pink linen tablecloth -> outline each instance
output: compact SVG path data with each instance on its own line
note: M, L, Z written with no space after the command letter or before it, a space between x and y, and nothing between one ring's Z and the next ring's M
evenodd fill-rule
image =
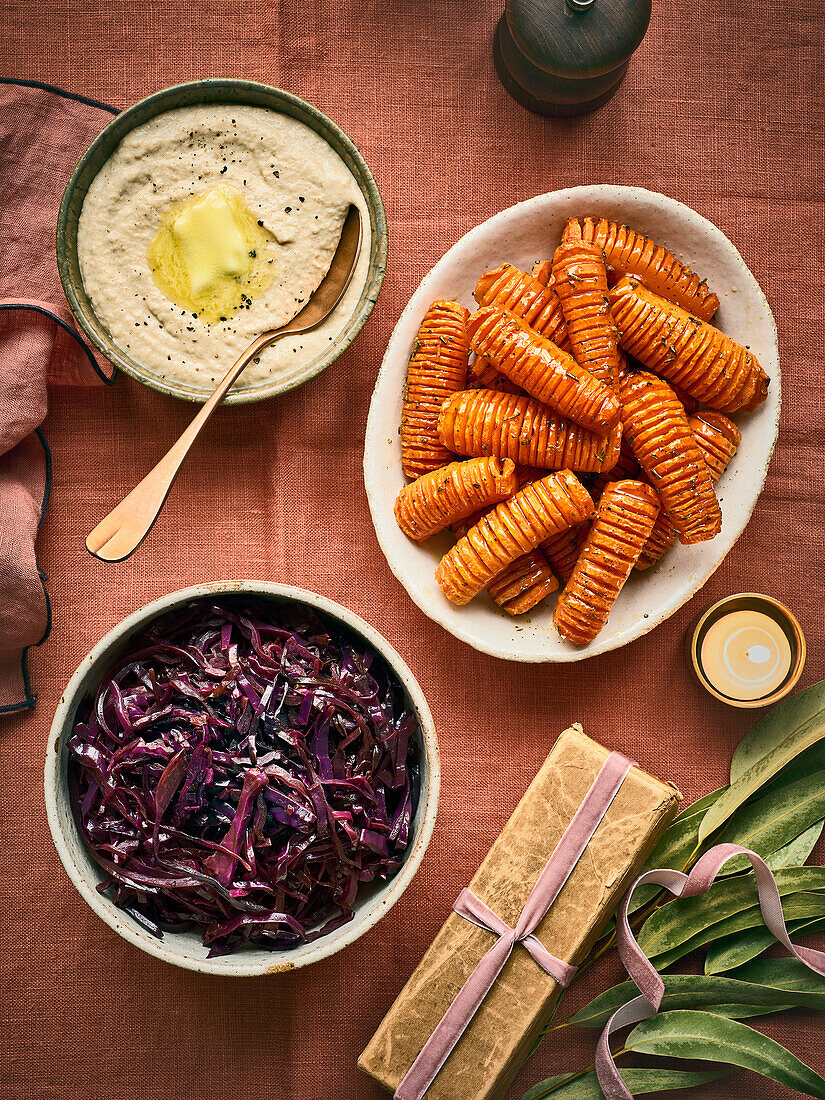
M107 568L86 556L82 538L179 434L192 410L122 379L111 390L55 392L44 427L54 451L54 495L38 544L54 605L53 635L30 661L40 697L36 712L8 719L0 730L4 807L2 814L5 1056L0 1096L38 1100L219 1100L260 1094L278 1100L378 1100L382 1093L355 1070L355 1059L495 837L559 731L578 718L587 732L697 797L724 782L731 750L754 719L711 700L692 680L681 649L684 633L703 608L727 592L757 588L790 604L808 633L809 655L803 685L825 677L822 541L825 374L822 357L825 208L822 196L824 6L707 0L655 5L652 25L618 96L594 116L567 123L535 118L509 99L495 78L490 43L502 3L429 0L218 0L214 3L40 0L37 6L5 0L0 75L50 82L121 107L164 85L204 75L238 75L278 84L316 103L350 133L372 166L387 205L392 247L387 279L374 315L356 344L325 375L254 412L227 408L213 421L176 487L151 541L127 564ZM738 246L774 307L782 346L784 407L780 440L763 495L745 534L701 594L652 634L615 653L572 667L509 666L465 648L420 614L394 580L375 542L361 481L362 441L369 399L386 340L422 274L468 229L505 206L543 191L594 181L637 184L668 193L713 220ZM366 937L326 963L274 979L221 981L171 969L126 945L91 913L68 883L49 840L40 791L47 728L59 694L83 654L112 624L151 598L194 581L237 575L299 583L342 601L374 623L407 658L432 706L441 739L444 773L439 825L421 870L397 908ZM591 1063L596 1034L566 1029L545 1042L517 1079L511 1100L540 1078ZM825 1072L822 1020L797 1012L756 1022L820 1072ZM711 1100L778 1100L794 1093L741 1073L700 1093ZM621 974L615 957L586 975L565 1001L572 1011Z
M5 597L0 605L0 715L33 706L37 697L27 670L28 647L45 640L51 620L46 586L35 557L34 542L49 497L51 476L49 447L39 427L47 411L47 386L83 386L106 380L112 373L111 365L100 366L88 346L76 333L58 276L54 245L56 213L68 176L82 152L112 115L111 108L25 84L0 83L0 173L3 183L0 205L0 488L0 590Z

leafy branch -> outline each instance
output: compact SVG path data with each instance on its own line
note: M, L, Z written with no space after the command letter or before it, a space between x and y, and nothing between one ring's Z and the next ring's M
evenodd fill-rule
M707 894L695 898L670 900L656 885L641 887L630 905L631 925L643 950L661 972L697 948L705 951L703 975L664 975L665 995L660 1014L635 1026L615 1059L632 1052L677 1058L707 1060L726 1066L748 1069L810 1096L825 1098L825 1080L780 1045L740 1020L796 1007L825 1011L825 982L793 958L764 960L757 957L776 941L762 921L754 879L744 858L732 861ZM731 759L730 785L708 794L681 812L664 834L643 868L668 867L687 872L707 849L722 841L741 844L760 854L775 873L788 930L796 937L825 929L825 868L804 866L825 827L825 686L824 682L803 691L764 716L743 739ZM633 1095L687 1088L707 1083L734 1070L703 1073L654 1067L620 1070ZM592 1067L544 1080L527 1091L522 1100L600 1100L602 1094ZM630 981L605 991L567 1020L547 1026L544 1034L570 1027L602 1028L613 1011L638 993ZM611 921L599 945L579 970L588 968L614 945L615 932Z

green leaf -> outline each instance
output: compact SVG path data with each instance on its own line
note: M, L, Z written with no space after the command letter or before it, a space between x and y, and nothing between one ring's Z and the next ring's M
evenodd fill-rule
M814 772L825 770L825 740L821 740L796 757L777 774L765 788L765 792L794 781Z
M740 978L699 975L663 975L665 990L661 1011L728 1004L786 1006L790 1005L825 1010L825 979L818 978L819 987L798 989L794 985L794 976L789 977L786 969L777 973L774 983L769 972L764 981L750 982ZM627 981L602 993L570 1019L570 1024L581 1027L602 1028L616 1009L637 995L638 991L632 982Z
M734 754L731 766L731 785L709 810L702 820L698 840L703 841L728 820L737 809L787 765L807 749L825 737L825 682L813 686L787 700L763 717L760 721L741 741Z
M661 867L683 870L697 845L699 827L702 819L707 811L727 788L721 788L701 798L689 806L678 815L664 833L643 867L643 871ZM636 912L660 892L661 887L651 884L639 888L635 893L629 908L629 913Z
M652 1017L636 1026L625 1042L625 1048L639 1053L718 1062L751 1070L778 1083L806 1094L825 1100L825 1080L778 1043L743 1023L701 1011L672 1011Z
M773 790L764 796L743 806L727 823L715 838L715 842L737 843L754 851L764 858L780 849L825 817L825 771L820 771ZM723 868L724 876L750 867L745 855L734 859ZM796 864L804 863L806 856Z
M638 936L638 943L650 958L656 958L736 914L759 905L754 875L716 882L707 894L693 898L672 900L651 915L645 922ZM825 890L825 868L814 867L780 869L775 876L780 895L784 896L801 891ZM727 931L738 931L742 928L732 928ZM756 926L746 924L741 927Z
M541 1100L552 1095L558 1095L558 1087L566 1082L571 1082L579 1079L584 1075L574 1072L557 1075L540 1082L533 1086L523 1095L522 1100Z
M777 941L768 928L762 928L744 932L723 938L712 944L707 953L704 966L706 974L719 974L743 965L760 954ZM791 936L819 931L825 928L825 920L821 917L813 919L804 918L787 922Z
M727 976L731 979L757 985L768 985L779 990L786 990L793 993L812 993L825 995L825 978L813 973L798 959L788 956L777 958L757 960L739 968L735 973Z
M793 1008L793 1005L775 1005L769 1006L740 1004L708 1005L705 1011L732 1019L739 1019L772 1014Z
M796 694L767 713L742 739L732 756L730 770L731 783L736 782L756 763L768 756L780 742L819 721L825 723L825 680ZM809 744L813 744L819 739L815 738Z
M747 930L763 930L765 926L759 907L756 906L732 915L715 925L705 928L683 943L656 957L656 967L662 971L684 956L695 950L722 938L729 937ZM786 897L783 903L783 911L786 921L792 924L796 921L807 921L822 915L825 910L825 895L802 892Z
M766 862L772 870L794 866L801 866L807 860L820 837L825 826L825 819L815 823L802 833L777 851L766 857Z
M730 1075L730 1071L715 1071L709 1072L673 1070L661 1068L622 1068L620 1073L633 1096L693 1087L708 1083ZM604 1100L594 1071L590 1071L571 1079L569 1074L551 1078L537 1084L525 1093L521 1100L544 1100L549 1097L559 1100Z

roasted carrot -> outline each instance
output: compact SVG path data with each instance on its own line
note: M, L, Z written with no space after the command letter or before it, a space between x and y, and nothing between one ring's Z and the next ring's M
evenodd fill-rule
M681 542L689 544L710 540L721 530L721 513L708 470L681 404L663 379L646 372L628 373L622 380L620 390L626 438L668 514Z
M705 410L701 413L690 417L688 423L694 435L714 486L724 472L741 442L741 433L729 418L715 410ZM676 542L676 533L666 511L662 508L651 533L636 564L636 569L641 571L654 566Z
M570 219L553 259L554 285L561 303L573 352L578 363L608 387L617 385L619 364L616 330L609 307L607 274L602 249L582 239L581 230L578 220Z
M600 435L605 435L619 422L620 408L616 395L573 358L556 345L535 333L517 316L494 305L481 308L471 315L467 323L467 335L472 349L489 360L495 368L523 390L563 416Z
M566 344L567 336L561 305L554 286L545 285L533 276L506 263L495 270L486 272L479 278L473 295L480 307L495 305L502 309L508 310L524 320L529 327L539 334L559 345Z
M496 369L489 360L482 356L476 356L470 366L468 382L468 388L478 388L493 389L502 392L519 393L520 389Z
M563 585L567 583L572 573L581 550L589 531L589 523L584 523L553 536L540 545L552 569Z
M564 529L587 520L593 513L592 499L574 474L566 469L527 484L509 499L499 504L468 531L442 559L436 571L436 580L449 600L457 604L466 604L519 557L536 548L541 542Z
M671 521L664 508L661 508L653 528L640 554L635 566L636 570L643 571L655 565L676 543L677 537Z
M607 486L600 502L586 541L580 553L571 577L559 597L554 613L554 624L563 637L579 645L585 645L592 641L602 629L619 594L628 577L639 554L652 529L659 510L659 500L651 487L643 482L625 480Z
M684 407L686 415L691 416L699 410L699 403L696 398L670 381L669 383L674 393Z
M566 468L582 472L599 472L609 470L615 465L620 450L621 430L617 425L605 439L556 415L533 398L481 389L460 391L444 402L439 416L438 429L441 445L455 453L480 457L493 455L501 459L509 458L518 464L553 470Z
M607 265L618 274L634 276L656 293L706 321L711 320L719 306L718 297L709 290L706 281L702 280L664 248L628 227L602 219L584 218L582 224L582 238L592 243L604 252Z
M465 387L467 376L468 348L465 326L469 311L454 301L439 300L430 306L420 327L408 367L400 429L403 471L409 477L414 478L448 464L455 457L438 441L437 424L440 406L449 395Z
M492 511L495 505L489 505L458 521L451 523L450 528L456 540L464 536L470 528L480 521L482 517ZM537 480L551 472L551 471L520 465L516 465L515 470L516 491L524 487L527 483Z
M532 276L545 286L553 286L552 259L547 260L539 261L535 263L531 271Z
M750 411L766 399L769 379L754 356L745 348L717 329L649 290L637 281L624 278L609 293L612 313L621 334L619 338L622 347L645 365L703 403L726 412Z
M488 590L496 603L511 615L521 615L531 610L547 596L558 589L559 583L548 563L547 559L540 549L534 549L516 560L489 583Z
M614 467L608 472L596 475L590 488L594 501L598 501L606 486L612 482L629 479L645 481L646 478L626 438L623 438L618 459Z
M517 487L514 464L509 460L500 461L495 458L475 458L464 461L457 461L422 476L402 489L396 499L395 514L399 527L413 540L422 541L487 505L497 503L514 493Z
M707 409L690 417L688 422L700 448L714 484L720 479L736 452L741 441L741 433L735 424L725 415L716 410Z

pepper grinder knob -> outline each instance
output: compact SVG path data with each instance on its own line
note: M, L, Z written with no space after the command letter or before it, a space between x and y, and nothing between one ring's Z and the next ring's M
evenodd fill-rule
M621 84L630 58L642 41L651 18L651 0L506 0L505 10L499 22L494 39L494 58L499 78L510 95L530 110L543 115L567 117L589 113L609 100Z

